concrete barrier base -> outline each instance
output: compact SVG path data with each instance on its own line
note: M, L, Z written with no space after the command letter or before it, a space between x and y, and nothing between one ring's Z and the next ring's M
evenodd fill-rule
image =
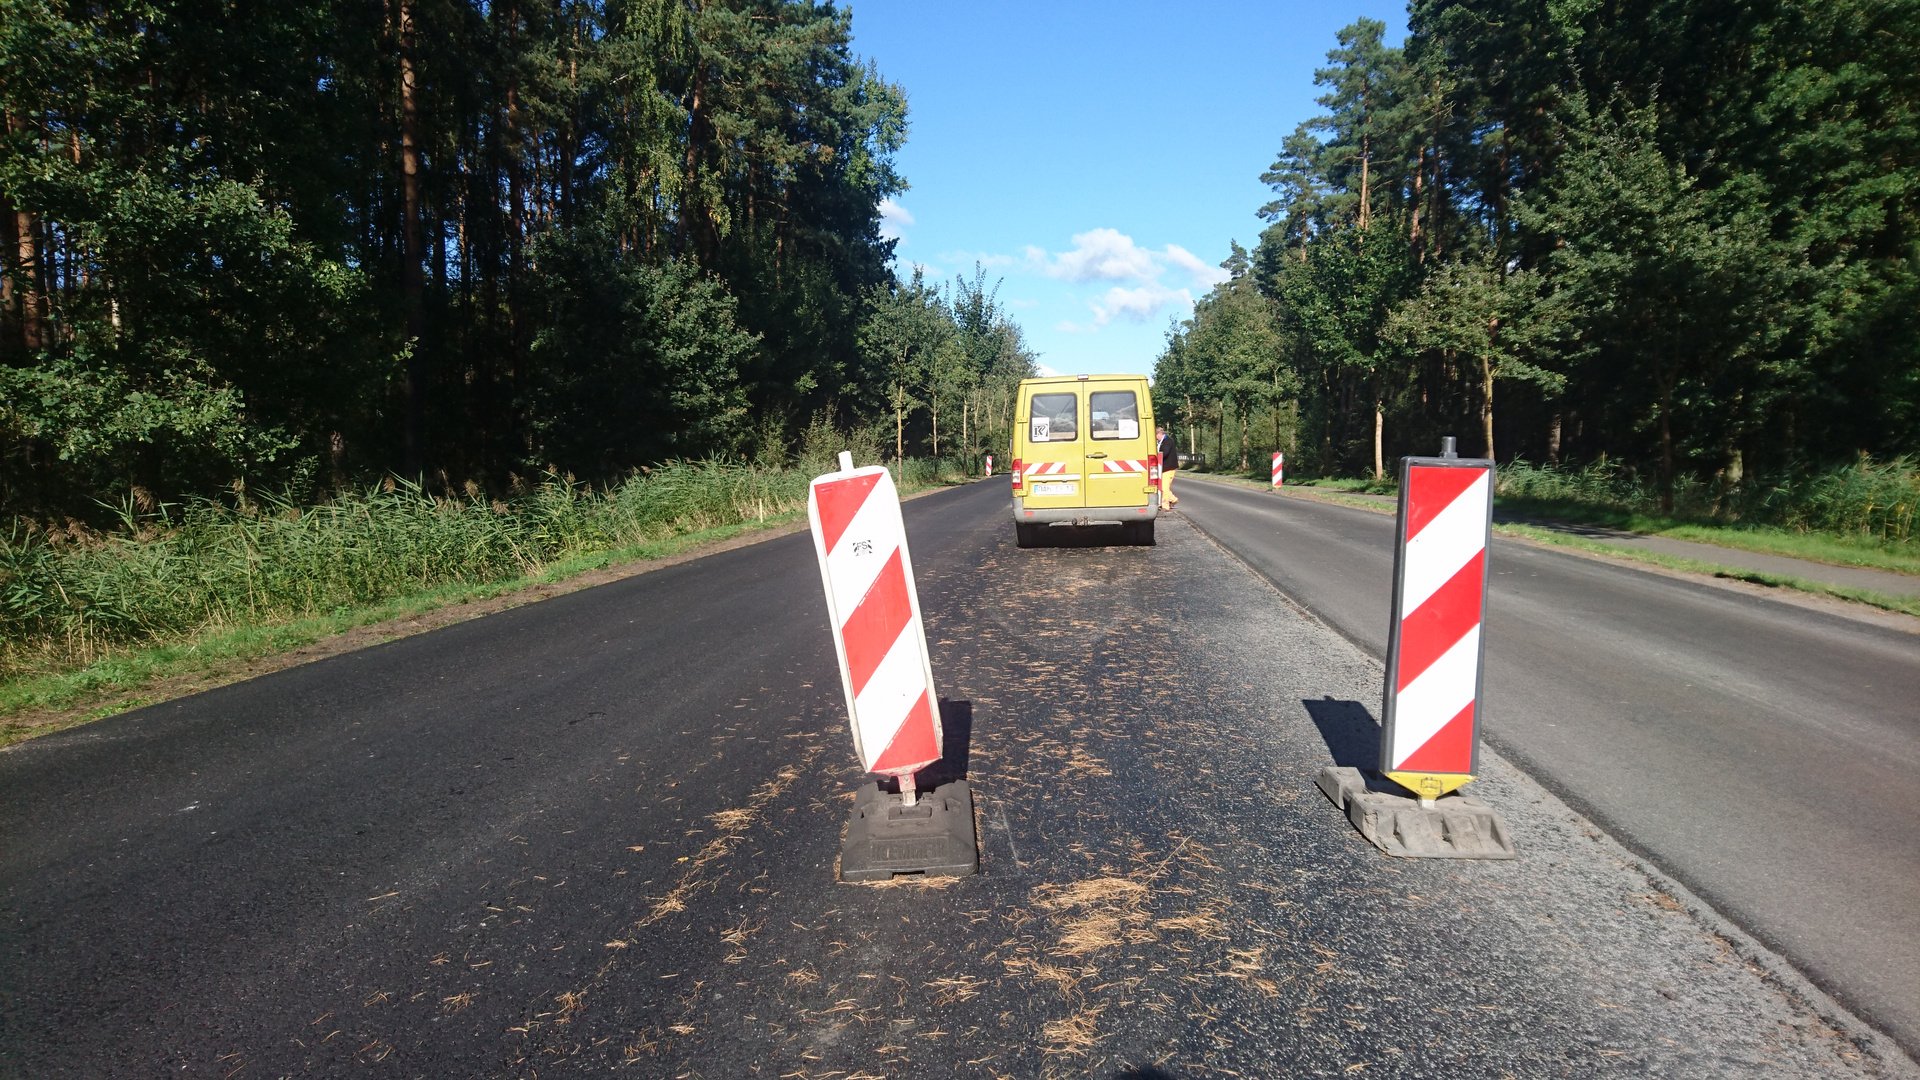
M840 863L839 880L857 882L888 881L898 875L969 876L978 872L978 856L971 790L966 781L957 779L920 795L914 807L903 806L900 794L881 791L877 783L869 782L858 791Z
M1431 808L1423 808L1415 796L1371 790L1361 770L1350 767L1326 767L1316 780L1321 791L1343 812L1364 837L1387 854L1398 857L1433 858L1514 859L1518 854L1505 824L1493 810L1475 796L1458 792L1441 797Z

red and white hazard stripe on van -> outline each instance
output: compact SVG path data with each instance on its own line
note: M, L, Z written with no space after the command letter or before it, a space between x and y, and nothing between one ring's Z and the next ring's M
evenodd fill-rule
M1403 462L1393 609L1388 655L1381 771L1429 774L1473 774L1477 756L1476 724L1479 708L1493 469L1491 461L1463 459L1407 459Z
M936 712L937 700L896 490L886 467L874 466L826 474L811 481L808 512L822 574L856 749L867 771L906 777L940 759L942 739Z
M1066 473L1067 463L1063 461L1055 462L1039 462L1025 463L1024 474L1028 478L1053 476Z
M1147 459L1114 459L1101 461L1103 473L1134 473L1144 475L1148 472L1149 463Z

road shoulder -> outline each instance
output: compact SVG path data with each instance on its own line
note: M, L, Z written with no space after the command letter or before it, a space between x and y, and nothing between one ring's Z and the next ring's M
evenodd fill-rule
M0 754L26 741L136 709L173 700L542 601L790 535L808 527L802 512L675 537L639 550L649 553L596 565L591 555L585 568L544 579L455 586L391 600L341 618L301 620L255 630L258 637L225 650L205 639L135 652L178 654L178 659L160 661L165 673L128 686L120 679L105 680L98 690L54 707L26 708L0 718ZM903 494L903 503L965 485L942 485Z

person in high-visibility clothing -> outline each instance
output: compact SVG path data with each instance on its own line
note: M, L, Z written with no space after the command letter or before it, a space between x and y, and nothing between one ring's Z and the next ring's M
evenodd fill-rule
M1157 450L1161 464L1161 485L1162 499L1161 504L1164 509L1173 509L1179 500L1173 491L1173 482L1178 466L1177 444L1165 427L1156 427L1157 441Z

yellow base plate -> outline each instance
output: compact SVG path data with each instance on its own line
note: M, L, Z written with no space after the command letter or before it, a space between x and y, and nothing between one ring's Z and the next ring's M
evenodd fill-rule
M1476 776L1469 774L1441 774L1410 772L1386 772L1386 776L1423 799L1435 799L1475 780Z

